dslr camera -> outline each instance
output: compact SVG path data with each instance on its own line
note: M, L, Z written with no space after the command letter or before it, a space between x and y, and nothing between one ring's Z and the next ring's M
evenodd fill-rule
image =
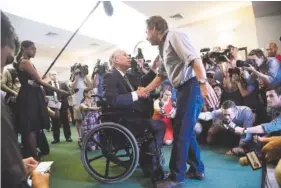
M71 68L70 72L71 70L70 81L72 81L73 83L75 76L80 75L78 76L85 77L87 74L88 76L88 65L82 65L79 63L75 63Z
M249 67L249 65L250 65L256 68L256 65L254 60L252 59L248 59L244 61L240 60L237 60L236 62L236 66L239 67Z

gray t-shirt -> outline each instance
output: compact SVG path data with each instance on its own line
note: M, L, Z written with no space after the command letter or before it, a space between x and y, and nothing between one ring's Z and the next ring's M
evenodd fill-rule
M163 76L167 76L174 88L176 88L180 86L190 79L196 76L191 64L192 61L196 59L200 59L200 55L196 51L189 38L186 33L179 31L168 31L167 35L159 46L160 62L161 62L159 66L158 74Z

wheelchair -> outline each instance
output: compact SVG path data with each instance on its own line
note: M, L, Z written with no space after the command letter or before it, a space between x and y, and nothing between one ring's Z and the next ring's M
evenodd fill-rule
M97 104L100 108L101 112L98 120L99 124L87 134L83 140L81 151L81 158L83 165L86 170L93 178L102 183L111 184L122 182L132 176L136 169L139 163L139 159L142 154L140 148L145 143L153 139L155 140L153 135L146 131L141 137L135 137L132 130L129 129L126 125L122 124L124 121L124 114L116 112L110 112L105 100L101 97L97 95L91 96L98 99ZM162 154L162 150L158 149L159 153L157 158L159 166L164 164L164 158ZM99 149L94 151L89 151L88 147L90 143L97 145ZM94 162L96 166L94 167Z

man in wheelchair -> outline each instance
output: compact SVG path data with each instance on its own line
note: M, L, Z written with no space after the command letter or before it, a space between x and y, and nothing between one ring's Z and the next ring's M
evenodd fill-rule
M159 120L152 120L153 105L152 100L149 100L149 96L139 90L138 87L144 87L152 81L156 75L151 69L145 76L143 76L140 80L126 72L131 67L131 58L125 51L117 50L112 55L110 58L110 63L113 68L112 68L111 72L105 74L103 83L104 97L111 112L114 111L125 115L126 122L126 127L133 133L135 137L141 137L147 133L151 134L154 139L149 140L146 144L142 144L140 148L140 155L139 164L146 177L152 177L152 179L156 181L164 178L164 173L161 165L159 161L160 151L165 133L165 126L163 122Z

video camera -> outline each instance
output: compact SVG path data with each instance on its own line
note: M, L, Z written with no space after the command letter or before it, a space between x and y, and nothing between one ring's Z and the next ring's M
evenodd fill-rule
M101 65L101 61L102 60L98 59L95 67L94 68L92 75L92 77L93 79L96 74L103 75L106 73L107 67L107 62L105 62L102 64Z
M204 64L211 64L214 62L209 59L211 58L215 59L214 60L217 64L228 61L228 58L229 60L231 56L230 51L230 49L226 49L222 51L219 52L215 51L211 51L210 53L210 48L202 48L200 51L200 53L204 53L203 54L201 57Z
M131 57L131 66L132 70L137 70L139 69L138 64L136 60L137 58L137 60L139 59L143 59L144 61L143 66L145 69L149 68L148 62L150 61L145 61L144 58L142 51L142 49L140 48L138 48L138 55L137 53L136 57Z
M71 68L70 73L71 71L70 80L71 81L73 82L76 75L80 75L82 77L86 77L84 76L88 75L89 70L88 69L88 65L82 65L79 63L75 63Z

